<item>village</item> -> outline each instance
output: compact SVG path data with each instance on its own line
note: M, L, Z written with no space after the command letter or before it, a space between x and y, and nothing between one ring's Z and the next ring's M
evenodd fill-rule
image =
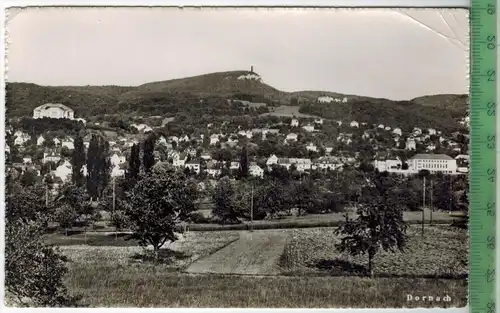
M398 125L367 125L367 123L355 121L328 121L339 127L344 126L335 139L326 138L321 132L326 121L321 118L308 119L300 118L291 118L286 132L281 132L283 121L275 128L261 128L245 129L239 126L232 132L225 133L210 123L206 125L208 132L197 135L185 133L180 136L157 134L156 147L163 148L155 151L156 161L167 161L177 168L187 169L194 174L203 174L213 179L220 178L224 171L237 171L240 165L237 155L230 156L217 154L220 149L238 147L239 143L258 144L267 140L273 143L297 147L300 151L293 156L276 154L271 145L268 157L254 155L249 166L249 175L263 179L265 170L270 170L273 165L279 165L289 170L294 169L300 172L323 171L341 169L344 164L360 166L360 153L355 146L353 133L361 134L361 142L374 146L375 154L371 164L380 172L398 173L404 175L418 174L421 170L449 175L467 174L469 157L466 152L468 148L467 144L457 142L456 138L461 135L468 138L468 134L443 134L440 130L415 128L406 135ZM50 165L49 175L53 177L56 187L69 180L72 172L70 160L71 152L74 148L74 137L51 137L41 134L35 138L21 130L9 128L6 131L14 137L13 143L21 156L13 164L13 168L34 171L41 176L41 165ZM132 146L140 143L140 138L155 132L155 128L143 123L132 123L130 128L135 128L137 135L107 137L111 153L109 157L112 165L111 177L123 176L127 167L127 156ZM65 105L48 103L35 108L33 112L33 119L49 118L73 120L84 124L88 123L84 118L74 118L74 111ZM383 134L392 141L385 147L377 144L375 138ZM318 102L347 101L347 98L337 99L330 97L319 97ZM406 161L391 151L402 151L411 155ZM333 143L351 148L335 152ZM445 153L434 153L438 144L447 148ZM84 146L88 148L91 136L89 132L84 138ZM466 116L461 122L466 127L470 121ZM299 141L299 137L308 137L309 141ZM6 152L10 152L12 148L7 145ZM82 170L86 176L85 166Z

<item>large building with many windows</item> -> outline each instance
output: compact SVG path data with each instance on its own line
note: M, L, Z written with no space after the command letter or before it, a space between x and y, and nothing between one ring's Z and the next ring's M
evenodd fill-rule
M62 104L54 103L48 103L37 107L33 110L33 119L48 118L63 119L67 119L74 120L74 111L70 108Z
M432 173L436 173L440 172L444 174L452 174L457 172L457 163L455 159L447 155L441 154L418 154L408 160L409 169L413 172L417 173L423 170L427 170Z

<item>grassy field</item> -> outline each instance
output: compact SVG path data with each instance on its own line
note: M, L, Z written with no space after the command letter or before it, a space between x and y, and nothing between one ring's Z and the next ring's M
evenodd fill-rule
M247 232L190 232L182 239L165 249L163 263L153 264L144 258L144 252L140 247L124 246L117 247L95 246L63 246L61 251L71 259L66 281L71 292L82 296L82 304L93 307L418 307L460 307L466 305L467 285L465 277L467 273L467 231L443 226L427 227L424 239L419 236L420 227L410 227L410 238L406 254L395 254L381 253L375 261L375 278L371 279L357 276L352 270L365 264L365 258L350 258L339 254L333 245L336 240L332 228L282 230ZM264 276L193 274L182 273L189 265L208 260L222 252L223 257L209 261L222 268L232 265L237 269L240 262L252 260L265 268L269 267L264 258L278 263L281 255L296 260L289 266L282 264L282 276ZM415 295L451 296L452 302L407 302L407 294ZM242 265L246 268L256 268L252 264ZM282 245L273 245L284 238ZM253 260L248 253L257 256ZM260 234L270 240L264 240Z
M453 227L440 225L424 228L424 237L421 236L421 227L411 226L408 230L409 239L407 244L405 253L398 253L380 252L374 259L374 274L380 276L465 279L468 272L468 256L467 231ZM324 273L330 275L360 275L366 267L368 262L367 255L352 257L337 250L335 244L340 243L340 236L334 234L334 228L300 229L293 230L285 249L282 259L282 265L293 273Z
M272 111L271 112L262 114L264 116L268 115L277 116L292 117L313 118L319 118L316 116L307 114L303 114L299 112L299 106L294 106L282 105L278 107L270 107L268 108Z
M267 275L280 274L281 270L278 263L285 246L289 232L282 230L275 230L271 231L265 230L250 232L241 232L238 240L234 242L213 254L204 258L200 259L189 266L185 271L192 273L238 274L255 275Z

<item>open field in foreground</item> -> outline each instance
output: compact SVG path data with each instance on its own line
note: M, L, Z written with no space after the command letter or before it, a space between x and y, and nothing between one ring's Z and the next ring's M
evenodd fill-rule
M94 307L310 307L453 307L466 305L467 289L466 275L467 245L467 233L463 230L442 226L427 227L424 238L420 238L420 227L411 227L409 231L411 236L406 254L394 254L382 253L375 259L375 274L380 275L372 279L358 276L351 270L366 264L364 257L350 259L337 253L332 243L337 240L333 234L333 228L317 228L246 232L190 232L182 239L165 249L169 260L160 264L137 260L144 251L139 247L67 246L60 248L71 260L66 281L71 292L81 295L83 304ZM181 272L197 264L209 264L207 268L232 269L237 273L241 268L255 275L188 274ZM450 296L452 302L407 302L407 294L415 296ZM280 276L270 276L291 250L298 256L291 266L284 265ZM317 265L323 259L323 269Z
M92 307L300 307L304 308L351 307L461 307L466 305L466 280L413 279L405 278L380 278L372 279L356 277L262 277L211 275L192 275L170 272L165 267L148 264L137 264L126 267L122 265L102 265L95 263L88 265L74 263L67 277L69 289L83 297L83 304ZM407 294L417 295L451 296L451 302L407 302Z
M374 259L374 272L376 276L451 278L464 279L468 273L468 247L467 230L441 225L424 228L424 237L421 236L421 226L412 226L408 228L409 239L404 253L379 252ZM335 228L312 228L310 229L298 229L292 230L283 255L281 259L282 266L286 268L293 273L321 273L331 275L356 275L361 274L368 263L367 255L352 257L345 253L340 253L334 245L340 242L341 237L334 234Z
M189 266L185 271L192 273L240 274L266 275L275 274L280 274L279 259L285 246L289 232L276 230L274 231L264 231L242 232L239 239L223 248L211 255L200 259Z

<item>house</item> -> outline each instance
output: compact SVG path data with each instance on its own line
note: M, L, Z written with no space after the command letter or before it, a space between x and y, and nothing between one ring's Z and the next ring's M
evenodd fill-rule
M168 142L167 141L164 136L160 136L157 140L156 143L157 145L161 145L166 146Z
M240 167L240 163L236 161L232 161L230 164L230 165L229 169L232 170L239 170Z
M263 178L264 174L264 170L259 166L255 163L251 163L249 167L249 174L252 176L256 177Z
M242 130L238 132L238 135L245 137L248 137L246 138L250 139L254 136L253 135L252 131L248 131Z
M288 160L291 164L295 165L298 171L301 172L311 169L312 163L310 159L306 158L289 158Z
M391 129L391 127L390 126L386 126L385 129L386 131L390 131Z
M348 98L346 97L345 97L342 99L342 103L347 103L348 102Z
M37 146L38 146L42 145L45 141L44 137L41 135L37 138Z
M33 111L33 118L36 119L46 118L63 119L67 119L74 120L74 111L70 108L62 104L54 103L48 103L37 107Z
M111 173L111 177L121 177L125 175L125 170L121 169L118 165L115 165L112 169Z
M410 137L406 141L406 150L415 150L416 148L416 143L415 139Z
M211 160L211 155L209 154L202 154L201 157L201 159L206 160L206 161Z
M331 154L332 150L333 152L333 147L327 147L326 146L325 151L327 154Z
M341 126L342 125L342 121L339 120L335 122L339 125L337 126ZM360 125L358 123L358 126L354 126L357 127Z
M330 96L321 96L317 98L317 102L320 103L330 103L334 101L334 98Z
M44 152L43 163L51 162L55 162L56 163L60 161L61 160L61 156L53 151L49 152Z
M83 123L85 126L87 122L85 119L81 118L76 118L75 121Z
M415 127L413 130L413 134L414 136L418 136L422 134L422 130L419 128Z
M392 132L394 134L399 135L397 136L402 136L402 130L399 128L394 128Z
M88 150L90 143L89 141L84 141L83 143L86 149L87 148ZM130 146L132 146L131 144Z
M195 160L191 160L193 161L190 161L185 164L185 168L189 168L190 170L196 172L194 173L199 174L200 172L200 162Z
M315 118L314 123L321 125L323 125L323 119L316 119Z
M214 145L218 143L219 141L219 135L217 134L212 134L210 137L210 145Z
M437 147L433 144L429 144L426 148L427 151L434 151L436 148Z
M436 133L437 133L435 129L429 128L428 131L429 135L436 135Z
M383 124L379 124L377 127L380 129L384 129L385 127Z
M211 164L207 165L207 174L213 177L214 178L216 178L220 176L222 172L220 163L213 163L215 164Z
M350 126L353 127L359 128L359 123L356 121L351 121ZM341 124L340 122L339 127Z
M380 172L401 172L402 170L403 164L401 160L397 159L395 160L388 159L384 160L376 160L373 162L374 168L378 170Z
M29 134L18 131L16 131L15 135L14 133L15 138L14 141L14 145L21 146L23 145L31 139L31 137Z
M290 126L293 127L297 127L299 126L299 122L298 119L292 119L291 122Z
M181 167L185 166L185 165L187 161L187 157L186 153L176 153L173 157L173 166L177 167Z
M422 170L427 170L432 173L436 173L440 172L444 174L451 174L457 172L457 161L453 158L447 155L441 154L418 154L408 160L409 167L415 174Z
M73 150L74 148L74 140L71 138L64 140L61 142L61 146L64 147L65 147L70 150Z
M56 136L53 140L53 142L56 146L60 144L61 143L61 139L60 141Z
M317 146L313 143L312 142L310 143L306 146L306 150L316 152L318 151Z
M269 167L273 165L278 164L278 157L274 154L270 156L266 162L266 165Z
M289 133L286 137L285 142L290 141L297 141L298 139L298 135L294 133Z
M57 178L58 177L64 182L68 181L71 177L72 171L72 166L70 162L69 161L65 161L64 163L59 166L55 169L54 174Z
M125 156L121 155L117 154L119 153L114 153L110 158L110 162L115 166L117 166L125 163L126 161L126 160Z
M170 136L169 138L168 136L168 140L169 142L173 142L178 143L179 142L179 138L176 136Z
M32 162L32 158L30 157L23 157L23 164L31 164Z
M336 157L320 157L313 163L314 168L322 170L334 170L342 165L338 160Z
M314 125L312 125L308 124L308 125L302 127L302 129L303 129L308 132L313 132L315 130Z
M181 136L179 139L179 142L189 142L190 139L188 135L183 135L185 136Z

